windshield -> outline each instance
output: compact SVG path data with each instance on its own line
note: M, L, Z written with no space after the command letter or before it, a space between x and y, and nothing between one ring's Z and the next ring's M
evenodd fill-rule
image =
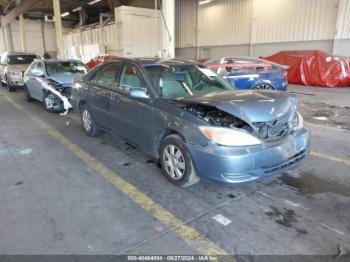
M191 96L201 96L216 92L228 91L233 89L228 82L209 69L202 66L194 65L176 65L172 66L162 65L149 65L145 67L151 80L152 80L160 96L167 98L173 98Z
M75 74L75 73L79 74L83 74L87 73L87 69L86 66L82 63L78 61L64 61L60 62L53 62L45 63L46 68L48 76L49 75L67 73L71 73Z
M9 56L8 57L8 64L12 65L19 64L30 64L38 57L34 55L11 55Z

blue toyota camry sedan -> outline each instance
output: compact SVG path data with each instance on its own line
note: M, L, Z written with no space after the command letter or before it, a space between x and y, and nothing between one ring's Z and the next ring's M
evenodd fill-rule
M226 78L235 89L244 89L267 90L271 90L286 91L288 86L287 73L288 67L260 59L235 57L226 57L216 60L211 60L205 64L218 74L224 78Z
M73 85L71 100L74 110L80 113L83 128L88 136L94 136L103 131L119 135L138 148L160 161L163 173L168 180L178 186L191 186L203 178L230 183L246 182L272 175L278 174L295 167L302 162L308 154L310 141L309 132L303 127L303 118L296 110L296 98L285 93L266 91L241 91L233 90L226 80L199 63L176 60L161 60L153 59L120 59L102 64L92 70L80 80L76 81Z

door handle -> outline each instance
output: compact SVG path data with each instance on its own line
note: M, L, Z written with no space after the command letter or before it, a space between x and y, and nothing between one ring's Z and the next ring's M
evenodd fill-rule
M111 96L111 102L119 102L119 98L116 96Z

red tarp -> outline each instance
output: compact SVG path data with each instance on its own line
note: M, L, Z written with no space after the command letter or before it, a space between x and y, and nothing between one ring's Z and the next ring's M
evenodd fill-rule
M118 58L118 56L108 55L101 55L93 58L86 64L89 69L92 69L98 65L106 61L108 61L113 60Z
M288 82L294 84L298 84L311 86L330 87L345 87L350 86L350 58L334 56L330 55L325 52L316 50L312 50L308 51L283 51L263 59L288 66Z

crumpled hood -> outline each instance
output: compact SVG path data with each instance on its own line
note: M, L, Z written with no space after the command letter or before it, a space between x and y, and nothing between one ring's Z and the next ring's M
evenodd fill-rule
M83 75L84 74L68 73L60 73L62 74L57 74L49 75L48 79L51 79L63 85L64 86L72 86L74 80L77 79L81 78Z
M30 64L11 64L13 65L8 65L7 68L8 71L13 71L22 72L26 71Z
M296 97L286 93L271 91L226 91L228 92L213 93L205 96L195 97L189 97L176 99L176 101L191 104L201 104L215 107L218 109L235 116L249 123L274 121L283 116L290 114L296 110Z

